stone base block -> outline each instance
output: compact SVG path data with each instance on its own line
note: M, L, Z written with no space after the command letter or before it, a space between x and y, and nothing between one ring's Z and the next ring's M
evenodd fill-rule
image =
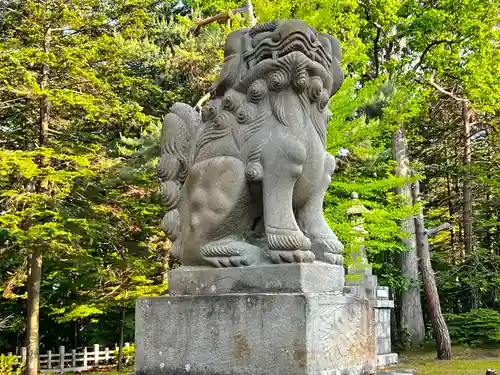
M377 357L377 366L380 367L384 367L397 364L398 362L398 354L396 353L392 353L388 354L378 354Z
M209 267L181 267L170 272L169 279L169 295L207 295L241 293L288 293L299 292L310 293L341 292L344 284L344 266L316 262L311 264L303 263L292 264L262 265L247 267L217 268Z
M375 373L376 363L376 348L374 326L374 313L368 301L352 296L327 293L320 294L308 293L258 293L253 294L198 295L145 298L137 300L136 317L136 375L362 375Z

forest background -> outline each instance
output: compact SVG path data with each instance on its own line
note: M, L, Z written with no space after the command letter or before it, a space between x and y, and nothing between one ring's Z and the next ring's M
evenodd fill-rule
M331 102L332 117L328 132L328 151L337 157L338 165L325 201L325 216L346 246L346 257L362 243L353 227L363 221L363 242L380 284L390 286L396 302L393 323L393 341L399 348L418 347L435 338L432 321L433 296L423 292L422 276L430 276L419 251L423 235L431 234L429 246L441 307L454 342L471 345L498 345L500 341L500 7L496 0L296 0L252 1L253 12L237 10L248 6L248 1L200 0L5 0L0 7L0 354L39 341L41 352L62 345L72 348L98 343L109 347L123 340L134 342L134 301L138 296L168 294L167 273L177 263L168 256L170 244L158 226L163 212L155 170L159 154L158 144L162 118L176 100L196 105L219 73L225 36L234 29L269 20L297 18L340 39L344 52L342 66L347 78ZM219 20L194 31L203 19L222 14ZM365 206L358 218L349 214L351 207ZM421 194L412 198L418 180Z

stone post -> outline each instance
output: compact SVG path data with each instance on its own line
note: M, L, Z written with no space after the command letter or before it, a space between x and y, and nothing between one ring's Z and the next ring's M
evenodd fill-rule
M47 367L48 369L52 369L52 352L53 351L49 350L47 352Z
M27 353L27 349L26 347L22 347L21 350L21 362L25 365L26 365Z
M64 372L65 360L65 348L64 346L60 346L59 349L59 368L62 374Z
M83 350L83 366L84 370L87 370L88 368L88 358L87 347L84 347Z
M375 328L377 340L377 366L382 367L398 363L398 353L392 353L391 342L391 311L394 307L394 301L390 299L389 287L378 287L377 289L377 299L375 305Z

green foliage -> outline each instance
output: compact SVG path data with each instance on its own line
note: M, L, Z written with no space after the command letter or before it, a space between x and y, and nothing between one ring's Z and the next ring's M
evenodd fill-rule
M228 22L205 25L199 38L189 32L200 19L247 5L245 0L184 1L122 0L112 1L8 0L0 4L0 286L2 315L14 315L0 339L0 349L12 347L25 328L27 257L36 249L42 249L44 260L41 296L42 351L57 345L114 344L123 323L126 340L132 341L134 328L133 300L141 295L164 295L168 290L169 243L157 225L163 213L155 174L162 117L176 100L195 105L219 72L224 38L232 29L248 25L248 15L237 15ZM481 306L498 308L500 225L500 167L498 110L500 103L500 36L498 6L493 0L444 0L439 5L414 1L314 0L308 2L252 0L258 22L295 17L339 38L343 47L342 67L347 76L343 86L332 100L327 149L337 157L337 167L325 200L325 216L346 247L347 263L351 253L364 245L381 283L399 292L409 284L400 275L397 258L405 250L398 220L409 216L417 208L406 207L393 190L408 181L394 177L391 139L395 130L403 126L407 135L412 166L427 178L421 183L426 203L426 226L432 227L449 220L455 229L432 238L432 255L444 311L463 312L472 308L468 295L472 285L481 292ZM450 315L454 339L476 345L497 343L498 332L488 324L498 318L491 310L477 310L468 314ZM468 99L476 117L473 129L473 163L464 169L459 103L439 93L429 82L431 74L436 82L456 95ZM462 188L465 172L473 172L475 253L465 255L461 244ZM46 142L39 144L42 102L49 101ZM368 210L358 215L349 214L350 209L362 205ZM367 233L353 232L354 225L362 225ZM350 198L352 191L360 196L356 201ZM126 309L125 320L121 322L121 310Z
M405 286L404 280L400 278L394 265L395 255L404 250L400 229L398 221L412 213L412 209L404 206L401 201L394 193L394 188L406 182L395 177L392 172L394 165L391 159L391 133L387 131L393 118L368 117L363 109L378 100L386 85L386 76L362 85L359 79L347 78L341 89L332 100L331 108L332 116L329 124L327 150L338 157L337 169L332 178L331 186L325 198L325 215L329 223L344 244L348 264L351 263L350 254L354 251L359 251L359 246L365 246L371 263L384 284L401 291ZM348 214L350 209L361 205L367 210L357 215ZM401 96L397 96L386 98L390 106L395 106ZM362 225L366 232L363 236L352 228L356 225ZM353 200L350 195L354 192L358 194L359 199Z
M5 375L19 375L22 373L23 369L23 364L17 365L16 366L17 361L16 357L12 355L7 356L3 354L0 354L0 374Z
M500 343L500 313L492 309L476 309L466 313L460 314L447 314L445 318L447 322L453 342L460 344L464 344L472 346L493 347L497 347Z
M127 364L133 364L134 362L135 345L132 344L128 346L124 346L122 349L123 357ZM114 349L113 354L117 359L118 357L119 349Z
M133 304L137 296L166 294L168 287L166 280L169 243L157 225L163 213L156 181L156 167L161 119L175 100L196 104L217 74L225 35L231 30L211 25L197 39L188 32L196 23L199 12L190 17L172 1L157 3L149 0L105 2L90 0L74 3L52 0L41 3L32 0L24 2L11 1L8 6L0 8L0 121L2 125L0 136L0 289L4 297L0 302L3 310L17 317L2 335L0 347L11 347L17 334L24 331L27 262L26 257L35 249L42 249L44 259L41 293L41 318L42 350L61 344L72 345L118 342L121 309L128 308L124 323L126 340L133 341ZM40 148L40 107L46 97L49 107L46 143ZM42 83L43 72L48 72L48 79Z
M26 264L23 258L37 247L43 249L45 261L42 289L42 317L51 319L61 327L68 323L80 324L92 335L92 326L108 319L118 309L131 305L138 295L163 294L167 287L156 275L163 267L166 244L157 224L161 209L153 176L153 159L138 168L133 156L124 155L116 144L120 136L136 136L158 126L159 117L174 100L184 100L182 88L191 95L189 82L199 85L195 80L189 81L183 71L186 66L196 67L200 60L197 41L185 37L188 25L164 21L152 13L151 1L132 2L118 1L109 9L104 2L90 1L69 4L57 1L12 3L4 17L1 32L0 54L1 108L2 126L0 160L0 201L2 236L0 247L4 302L2 306L22 317L25 296ZM48 98L50 109L48 146L36 149L39 104L44 97ZM39 79L44 63L50 70L48 82L42 90ZM22 331L25 327L19 322L11 327L10 332ZM49 337L45 335L44 345L51 345ZM171 37L181 35L184 41L180 42ZM214 45L209 43L206 50L215 51ZM49 327L42 324L42 330L50 331ZM148 144L138 144L149 151Z

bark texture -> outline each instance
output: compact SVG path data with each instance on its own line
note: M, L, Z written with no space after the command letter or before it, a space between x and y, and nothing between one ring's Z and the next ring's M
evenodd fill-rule
M433 328L436 340L436 344L437 358L443 360L450 360L452 355L451 350L451 339L440 305L440 301L434 274L432 267L429 249L429 235L435 234L442 230L450 229L451 225L447 224L431 230L426 230L424 224L424 217L423 210L421 207L415 218L415 228L418 256L420 260L420 266L429 313ZM412 192L414 205L420 203L420 185L417 180L413 185Z
M473 229L473 222L472 218L473 212L473 206L472 183L470 169L472 162L471 131L470 114L469 106L467 101L462 101L462 108L463 133L464 155L463 164L465 171L464 170L463 193L463 231L464 233L463 240L465 255L471 259L470 264L471 268L474 268L473 257L472 255L474 250ZM471 285L471 306L473 310L479 308L479 293L475 285Z
M422 345L425 338L425 330L420 295L418 263L416 244L414 219L412 215L401 222L401 228L402 232L406 233L407 237L404 241L408 248L407 252L402 254L401 259L401 274L407 280L408 288L402 292L401 301L400 305L401 309L400 316L401 322L400 326L405 336L404 341L408 340L410 345L414 347ZM396 176L406 178L410 177L411 173L406 141L403 128L399 128L393 137L392 144L393 155L397 163L395 171ZM411 184L407 183L402 187L397 189L397 193L401 195L407 205L412 205L412 199Z
M122 307L121 310L120 331L119 345L117 363L117 371L121 371L123 363L123 356L124 336L125 316L126 311L125 307Z
M42 268L43 258L41 250L37 249L31 254L27 289L28 289L27 312L27 345L28 343L26 370L26 375L37 375L39 366L39 316L40 294L40 287L42 272Z

